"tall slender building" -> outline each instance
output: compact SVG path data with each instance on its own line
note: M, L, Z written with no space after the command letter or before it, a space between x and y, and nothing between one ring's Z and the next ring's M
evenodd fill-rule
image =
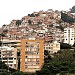
M74 44L74 28L68 28L70 27L64 29L64 43L66 43L72 45Z
M23 39L21 43L22 45L21 49L21 53L20 66L20 70L24 72L36 72L36 70L40 70L44 62L44 41L42 40L27 40Z

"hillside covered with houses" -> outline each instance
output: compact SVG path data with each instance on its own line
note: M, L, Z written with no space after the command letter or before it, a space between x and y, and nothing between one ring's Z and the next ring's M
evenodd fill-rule
M75 19L75 15L72 13L70 12L72 11L60 11L56 10L54 11L51 9L50 9L46 11L42 11L44 10L37 12L33 12L33 13L26 15L28 16L24 16L19 20L15 20L15 19L11 21L11 23L7 25L4 24L2 27L1 29L0 27L0 33L5 32L6 32L7 36L6 34L6 39L14 40L15 38L15 40L26 39L32 38L39 39L44 39L46 42L49 41L51 42L56 40L56 41L60 42L64 42L64 28L70 27L71 28L75 28L75 21L74 23Z
M72 67L75 66L75 48L74 50L75 44L75 12L74 10L75 6L73 6L72 9L71 9L67 11L61 11L49 9L46 11L41 10L37 12L33 12L28 14L29 15L24 16L20 19L17 20L13 19L8 25L4 24L0 29L0 60L5 63L5 64L11 68L22 71L23 72L27 72L32 73L36 72L36 74L34 75L45 75L45 73L49 75L53 74L54 71L54 75L56 74L61 75L58 73L63 72L62 75L64 72L69 73L67 72L74 73L75 73L75 69ZM66 48L69 49L71 48L73 50L65 50ZM67 65L66 67L64 66ZM14 75L14 73L12 74ZM67 53L69 54L66 54ZM70 65L72 66L69 66ZM73 69L70 69L71 68Z

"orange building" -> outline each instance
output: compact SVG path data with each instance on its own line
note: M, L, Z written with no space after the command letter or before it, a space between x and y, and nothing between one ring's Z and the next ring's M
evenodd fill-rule
M40 70L44 62L44 41L42 40L27 40L23 39L21 43L22 43L21 51L21 55L20 66L20 71L27 72L36 72L36 70Z

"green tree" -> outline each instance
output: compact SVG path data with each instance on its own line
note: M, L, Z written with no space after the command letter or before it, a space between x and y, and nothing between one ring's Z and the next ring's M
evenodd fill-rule
M31 25L32 21L30 20L28 20L29 25Z
M0 75L9 75L9 73L7 69L8 69L7 65L3 62L0 61Z
M75 13L75 6L73 6L71 10L72 13Z
M54 75L58 74L62 75L73 74L75 73L75 56L74 58L75 51L73 50L66 49L64 50L60 50L58 53L54 54L53 55L53 56L49 62L44 62L44 64L41 70L41 71L35 73L38 75Z
M0 72L0 75L8 75L10 74L6 72L2 72L1 74Z
M32 13L33 14L28 14L29 17L34 17L36 16Z
M7 69L8 68L6 64L5 63L0 61L0 69Z
M62 12L61 13L61 18L64 22L73 23L75 22L75 18L73 18Z
M60 49L71 49L71 45L70 45L66 43L60 43Z
M21 25L22 21L21 20L17 20L16 23L17 26Z
M75 47L75 43L74 42L73 47Z
M7 25L5 24L2 26L5 27Z
M64 31L64 27L63 29L62 25L58 26L55 27L58 28L62 30L63 31Z
M44 62L47 63L51 61L49 60L53 60L52 59L47 49L46 51L45 49L44 54Z
M20 71L15 71L17 72L13 72L12 75L24 75L24 73Z

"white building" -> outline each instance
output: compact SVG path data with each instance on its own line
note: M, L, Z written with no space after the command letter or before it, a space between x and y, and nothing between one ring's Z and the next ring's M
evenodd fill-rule
M21 43L20 45L21 41L19 40L15 40L3 39L4 40L0 40L3 42L1 47L0 48L0 61L5 62L5 64L12 68L17 69L18 69L18 65L19 59L18 61L19 56L17 55L20 51L20 47Z
M17 49L13 50L15 49L13 47L3 46L1 47L0 48L0 59L3 63L4 61L6 65L12 68L17 69Z
M44 51L45 50L49 51L50 54L57 53L60 49L60 43L59 43L56 41L55 41L51 43L45 43L44 47Z
M68 28L70 27L64 29L64 43L66 43L72 45L74 44L74 28Z

